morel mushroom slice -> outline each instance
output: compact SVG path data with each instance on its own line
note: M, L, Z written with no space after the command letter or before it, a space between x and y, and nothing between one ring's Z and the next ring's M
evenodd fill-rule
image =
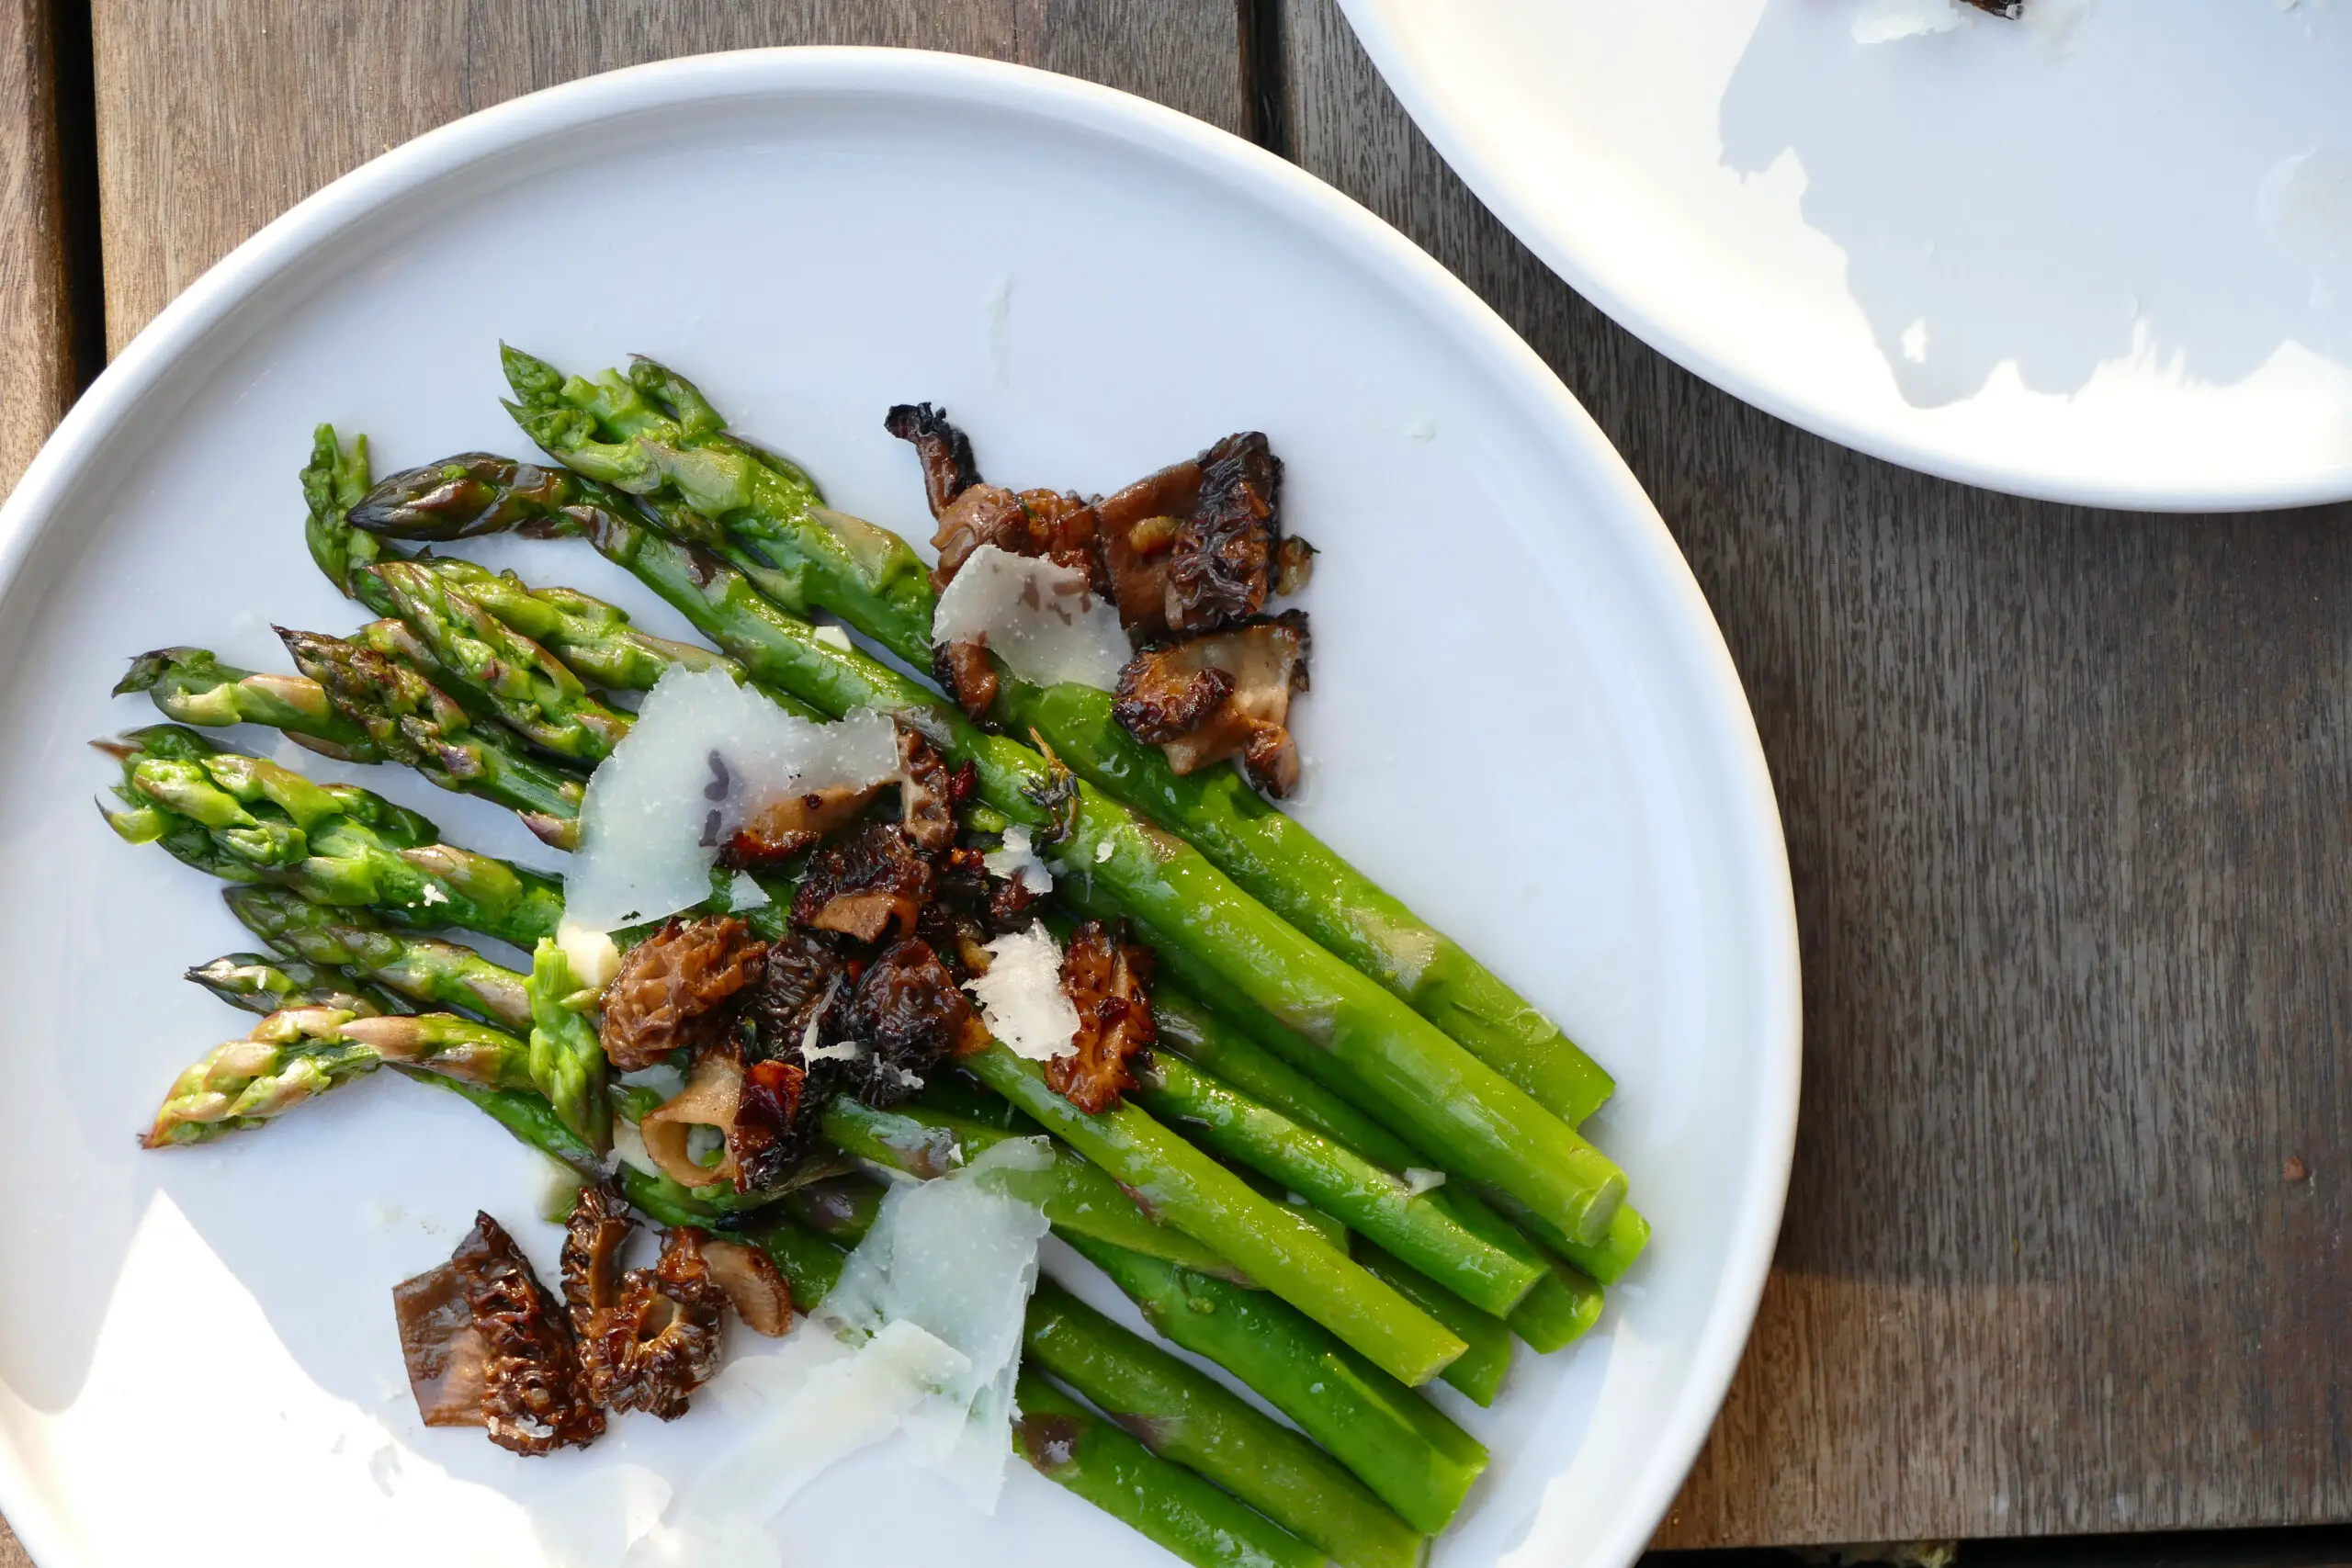
M1062 985L1080 1019L1071 1052L1047 1060L1044 1070L1049 1088L1089 1113L1105 1112L1136 1086L1129 1063L1156 1041L1156 1024L1147 990L1152 962L1151 952L1099 922L1090 921L1074 931L1063 955Z
M764 948L740 919L723 916L684 922L673 919L661 931L630 950L605 997L600 1038L608 1059L620 1071L638 1070L657 1064L680 1048L695 1045L725 1032L735 995L760 975Z
M744 1067L732 1040L706 1044L698 1050L683 1089L641 1119L638 1130L647 1155L662 1172L690 1189L727 1181L741 1186L740 1168L732 1154L732 1135L741 1104ZM693 1154L693 1130L698 1126L712 1128L720 1137L721 1155L716 1165L703 1166Z
M842 1066L859 1099L880 1109L894 1105L911 1095L951 1053L968 1046L967 1025L977 1024L971 1003L930 944L920 940L906 940L887 950L866 968L851 1000L848 1018L850 1034L865 1052Z
M933 871L904 830L893 824L874 824L839 843L821 849L811 858L789 915L796 927L840 933L860 942L876 942L894 928L901 937L910 934L933 891Z
M753 1062L743 1069L734 1120L726 1135L727 1154L734 1168L738 1190L748 1192L775 1188L817 1146L825 1093L822 1085L812 1087L810 1070L797 1061L778 1057ZM838 1077L836 1070L824 1075L829 1082Z
M792 931L770 945L759 982L747 998L746 1015L753 1022L757 1046L749 1055L756 1059L781 1058L807 1064L803 1047L811 1049L839 1040L846 1028L842 1021L850 987L843 958L826 940L805 931Z
M623 1252L635 1226L619 1190L608 1181L581 1188L570 1216L560 1257L562 1288L568 1316L576 1336L589 1332L594 1313L616 1303Z
M937 854L952 847L957 828L952 810L952 773L923 736L902 725L898 731L902 829L919 850L930 854Z
M616 1303L596 1314L593 1332L582 1341L589 1390L599 1404L612 1410L641 1410L671 1421L684 1414L691 1393L715 1372L721 1349L725 1294L710 1277L699 1231L679 1227L667 1233L662 1257L656 1268L631 1269L622 1277Z
M1295 788L1299 768L1296 749L1286 725L1291 695L1306 687L1307 623L1304 612L1293 611L1233 629L1148 649L1122 670L1114 714L1137 739L1161 747L1175 773L1186 775L1227 758L1238 758L1251 783L1279 797Z
M1000 486L978 482L963 491L940 515L933 540L939 559L931 575L934 587L944 592L975 550L989 543L1017 556L1038 554L1033 545L1029 513L1019 495Z
M718 1286L741 1319L756 1333L779 1337L790 1330L794 1310L788 1285L765 1252L742 1243L706 1237L701 1244L702 1257L711 1280Z
M933 677L974 723L986 723L1000 689L1000 682L984 641L967 640L942 644L933 650Z
M913 444L922 468L929 509L937 519L962 492L979 482L979 472L968 437L947 419L945 410L926 403L894 405L886 415L884 428L889 435Z
M518 1453L539 1456L563 1445L585 1446L604 1430L605 1414L587 1388L570 1325L508 1234L490 1215L479 1213L474 1230L459 1244L452 1258L471 1311L473 1327L486 1346L481 1410L492 1441Z
M861 787L837 786L789 795L753 811L721 850L720 861L732 870L773 869L850 825L876 799L880 784Z
M487 1341L473 1327L473 1314L459 1270L452 1261L394 1286L393 1296L404 1364L422 1421L428 1427L484 1425L482 1399L489 1352Z
M1262 434L1247 433L1227 437L1202 456L1202 486L1192 511L1182 521L1171 540L1166 568L1165 617L1170 629L1179 632L1208 630L1228 626L1262 612L1269 593L1279 531L1275 512L1282 468Z

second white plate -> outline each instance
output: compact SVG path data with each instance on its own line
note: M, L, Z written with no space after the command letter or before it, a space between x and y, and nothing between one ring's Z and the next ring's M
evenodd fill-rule
M1818 434L1924 471L2041 498L2154 509L2275 506L2352 497L2352 10L2337 0L2027 0L2027 19L2007 23L1938 0L1704 0L1662 6L1589 0L1341 0L1374 61L1424 132L1482 199L1562 277L1651 344L1724 389ZM1905 16L1951 25L1883 42Z

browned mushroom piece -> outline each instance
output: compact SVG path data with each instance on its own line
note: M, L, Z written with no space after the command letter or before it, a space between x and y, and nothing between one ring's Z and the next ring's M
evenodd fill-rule
M873 824L841 841L823 848L811 858L791 908L791 922L800 928L841 933L861 942L876 942L894 928L901 937L913 933L922 910L933 893L933 869L902 829L893 824Z
M741 920L727 916L684 922L673 919L661 931L629 950L604 999L600 1038L608 1059L619 1070L631 1071L652 1066L679 1049L698 1044L726 1030L733 998L760 974L764 949Z
M753 870L774 868L851 824L876 798L880 784L863 787L837 786L788 795L752 811L723 848L719 860L729 868Z
M605 1416L585 1379L570 1323L506 1232L489 1214L479 1213L474 1227L451 1258L471 1312L472 1328L485 1345L481 1406L482 1420L493 1443L522 1454L538 1455L566 1445L585 1446L604 1431Z
M894 405L888 412L883 426L888 434L914 445L922 471L928 504L935 519L964 491L979 481L978 470L967 435L947 420L945 411L927 403Z
M588 1334L594 1312L612 1306L616 1301L625 1248L636 1227L618 1189L608 1181L581 1188L568 1221L560 1258L562 1290L569 1319L575 1335Z
M975 723L985 723L999 693L1000 682L984 641L974 639L940 644L933 651L933 674L935 681Z
M944 591L976 550L989 544L1016 555L1033 555L1030 513L1020 496L1001 487L979 482L965 490L939 516L933 541L939 559L931 575L934 587Z
M1062 986L1079 1016L1073 1051L1047 1061L1045 1071L1048 1087L1084 1111L1097 1114L1111 1109L1134 1085L1131 1060L1154 1043L1157 1026L1147 992L1153 957L1149 950L1093 920L1075 930L1064 953Z
M482 1398L489 1354L487 1341L473 1328L473 1314L458 1269L452 1261L396 1285L393 1296L405 1368L421 1418L427 1427L483 1426Z
M1275 550L1273 592L1278 596L1288 597L1302 592L1311 581L1315 558L1319 552L1307 540L1291 534L1282 538Z
M956 979L927 942L912 938L894 944L866 967L852 998L847 1019L851 1038L865 1049L857 1060L842 1064L861 1100L880 1109L899 1102L921 1088L925 1078L952 1055L982 1047L987 1033Z
M733 1165L737 1189L748 1192L775 1188L816 1145L824 1101L829 1096L822 1085L812 1090L808 1067L781 1056L751 1063L743 1071L734 1119L725 1134L728 1158Z
M957 828L953 812L953 779L950 770L927 740L918 732L903 725L897 730L902 829L918 849L930 855L943 852L952 847Z
M777 1337L788 1332L793 1321L794 1308L787 1282L763 1250L737 1242L706 1236L702 1244L703 1258L709 1275L741 1320L756 1333Z
M720 1355L726 1294L712 1278L703 1251L704 1233L683 1227L668 1231L657 1267L631 1269L622 1276L614 1304L594 1314L593 1331L581 1342L589 1390L596 1403L613 1411L641 1410L671 1421L684 1414L691 1393L714 1373Z
M1296 787L1299 767L1296 748L1286 726L1291 694L1306 688L1307 621L1303 612L1292 611L1231 629L1146 649L1122 670L1113 713L1137 739L1161 747L1175 773L1185 775L1228 758L1238 758L1250 782L1278 797Z
M1260 614L1272 592L1282 544L1277 509L1281 468L1262 433L1249 432L1227 436L1196 457L1170 466L1093 503L1102 562L1124 626L1138 643L1175 632L1213 629Z
M666 1176L691 1189L726 1181L747 1190L734 1150L735 1132L741 1106L745 1072L734 1039L724 1036L698 1047L683 1089L640 1119L638 1130L647 1156ZM693 1131L697 1126L712 1128L721 1138L720 1158L707 1168L695 1158L692 1145Z

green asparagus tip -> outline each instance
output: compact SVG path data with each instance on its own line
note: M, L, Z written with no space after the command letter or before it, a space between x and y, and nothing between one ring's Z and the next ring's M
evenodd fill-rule
M687 441L701 441L721 434L726 429L724 418L690 380L645 355L632 355L627 379L644 394L663 405L679 423Z
M502 369L517 397L529 403L543 403L556 397L564 378L552 365L501 341L500 351Z
M147 651L131 660L128 672L113 690L111 694L121 695L148 692L174 667L192 662L199 657L209 660L209 656L198 649L187 648L171 648Z

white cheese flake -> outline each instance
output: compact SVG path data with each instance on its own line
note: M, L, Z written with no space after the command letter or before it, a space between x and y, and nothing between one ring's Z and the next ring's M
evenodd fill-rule
M1419 1196L1443 1185L1448 1179L1447 1173L1442 1170L1423 1168L1408 1167L1403 1170L1402 1175L1408 1195Z
M1001 848L983 853L983 864L990 874L1019 884L1028 892L1041 897L1053 891L1054 879L1045 862L1035 853L1031 829L1023 824L1012 824L1003 831Z
M814 635L817 640L843 652L854 651L852 640L844 629L837 625L819 625L815 629Z
M611 937L606 932L586 929L567 919L560 923L556 940L580 986L600 995L608 987L618 972L622 956Z
M738 872L730 884L729 897L730 911L740 911L762 907L773 902L770 895L749 873Z
M1061 983L1062 952L1041 923L1035 923L1026 931L1009 933L985 944L991 960L986 972L965 983L974 996L991 1034L1016 1055L1034 1061L1048 1061L1074 1051L1080 1020Z
M1106 839L1098 845L1093 858L1097 864L1104 863L1112 859L1115 852L1115 844L1111 840Z
M581 812L581 844L566 870L566 919L583 930L605 931L661 918L707 899L718 849L751 815L795 793L840 787L860 789L887 782L899 772L895 730L888 717L865 712L828 725L789 715L755 689L739 685L722 671L690 671L678 667L667 673L648 694L630 732L592 775Z
M1084 569L1012 554L993 545L982 545L968 556L937 602L933 634L938 644L980 641L1020 678L1044 686L1070 681L1109 690L1132 655L1114 605L1093 592Z
M820 1045L805 1043L798 1049L804 1063L811 1065L823 1060L855 1061L864 1055L863 1048L853 1041L842 1041L831 1045ZM812 1036L817 1026L813 1020L808 1028L808 1033Z

